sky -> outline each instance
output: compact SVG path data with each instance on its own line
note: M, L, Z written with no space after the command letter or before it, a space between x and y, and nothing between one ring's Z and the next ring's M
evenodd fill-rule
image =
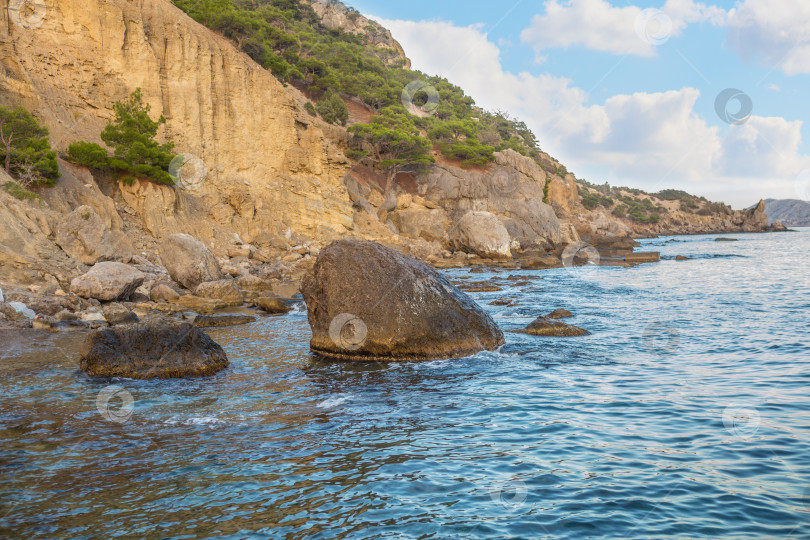
M407 1L351 0L344 2L389 28L417 69L429 75L438 75L463 88L483 109L505 111L522 120L536 133L541 149L560 160L578 179L655 191L667 188L683 189L742 209L763 198L810 198L810 102L810 0L731 0L702 3L691 0L642 1L602 0Z

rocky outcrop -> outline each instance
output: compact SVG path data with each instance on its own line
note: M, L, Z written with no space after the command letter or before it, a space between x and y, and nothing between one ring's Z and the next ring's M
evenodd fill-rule
M495 215L488 212L472 211L463 215L451 229L449 241L452 248L475 254L486 259L507 259L511 257L509 234L504 226Z
M144 379L206 376L215 374L228 366L228 360L223 348L199 329L187 323L175 323L159 320L153 320L145 323L97 330L87 335L80 351L80 368L91 377L122 377Z
M92 265L97 262L111 260L117 257L120 252L113 243L109 231L93 208L89 206L80 206L62 219L57 226L56 235L56 243L71 257L87 265Z
M445 277L426 265L374 242L349 239L334 242L321 251L312 272L304 279L302 290L312 331L311 350L325 356L354 360L401 360L457 357L496 348L504 343L503 334L491 318L466 295L453 286Z
M764 200L760 200L757 205L745 211L744 218L741 228L742 228L742 232L758 232L767 229L769 224L768 216L765 213L766 204Z
M187 288L192 290L202 283L221 280L223 276L217 259L203 243L188 234L174 234L165 239L160 247L160 255L162 264L168 271L172 279Z
M95 265L85 274L76 278L71 281L70 291L84 298L90 298L102 301L114 301L126 299L142 284L146 276L140 271L125 264L116 262L100 262Z

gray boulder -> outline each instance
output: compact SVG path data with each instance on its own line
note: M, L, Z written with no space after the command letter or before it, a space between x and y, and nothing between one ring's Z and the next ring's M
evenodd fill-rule
M128 298L143 282L146 277L144 273L123 263L113 262L101 262L96 264L85 274L72 280L70 286L71 292L85 298L91 298L103 301L115 301Z
M465 214L452 228L450 232L450 244L452 248L475 254L483 258L496 259L506 259L511 258L510 243L510 236L506 229L496 216L489 212L473 211Z
M110 233L101 218L93 208L85 205L77 208L61 219L56 229L56 243L71 257L87 265L92 265L100 261L112 260L117 256Z
M173 234L164 240L160 248L160 256L162 264L167 270L172 279L192 291L199 283L221 280L223 276L218 261L211 251L200 241L187 234Z

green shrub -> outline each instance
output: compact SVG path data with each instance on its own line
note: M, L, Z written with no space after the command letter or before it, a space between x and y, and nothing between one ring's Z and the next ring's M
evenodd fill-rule
M316 110L325 121L334 124L345 125L348 120L348 109L344 101L335 93L330 90L319 101L317 105Z
M111 168L132 175L145 178L161 184L174 184L173 180L168 173L168 167L175 156L172 152L173 143L160 144L154 140L160 124L165 123L165 118L161 115L156 122L149 117L150 106L143 102L141 91L138 87L130 96L128 100L116 102L113 107L115 112L115 117L104 129L101 133L102 140L113 149L113 157L109 162Z
M40 124L24 107L9 108L0 106L0 162L7 173L27 186L53 185L60 174L58 169L57 154L51 148L48 136L48 129Z
M27 190L17 182L9 181L2 185L3 190L19 200L26 201L38 201L42 198L37 194Z
M67 160L73 163L96 169L103 169L108 167L110 162L107 150L95 143L79 141L70 144L67 150Z
M313 103L308 101L305 105L305 110L312 116L317 117L318 113Z

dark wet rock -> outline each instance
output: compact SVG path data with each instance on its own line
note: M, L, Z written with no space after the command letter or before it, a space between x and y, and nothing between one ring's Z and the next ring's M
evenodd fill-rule
M272 314L283 314L292 310L292 308L277 298L267 297L260 297L255 300L256 305L265 312Z
M528 270L539 269L556 268L562 266L562 263L559 257L552 255L547 255L547 256L525 259L520 261L520 268Z
M675 258L676 261L681 261L690 260L690 258L685 256L679 255L678 254Z
M556 319L569 318L574 317L572 313L566 309L558 308L553 311L545 316L546 318L551 319Z
M191 377L212 375L228 366L228 360L224 350L205 333L191 324L171 322L164 320L154 319L144 323L97 330L88 334L80 350L80 368L92 377L122 377L146 379L151 378Z
M221 280L223 276L217 259L203 243L187 234L173 234L164 240L160 248L160 258L172 279L188 289L192 290L202 283L207 282Z
M510 298L505 298L501 299L498 299L493 301L489 303L489 305L498 306L512 306L517 304L517 300Z
M734 238L717 237L719 238L715 238L715 242L734 242L739 240Z
M251 323L256 321L256 317L251 315L239 314L222 314L220 315L200 315L195 318L194 325L200 328L215 327L224 327L247 324Z
M117 303L113 303L104 307L103 312L104 319L111 325L116 325L133 324L139 322L139 319L137 315L122 305Z
M660 252L636 252L634 253L629 253L624 256L625 262L635 264L655 262L659 262L660 258Z
M114 301L126 299L141 285L146 277L142 272L126 264L115 262L100 262L93 266L87 273L72 280L70 286L71 292L84 298L90 298L102 301Z
M589 335L589 331L578 327L569 325L560 321L541 316L527 326L526 328L518 330L513 330L513 332L548 337L571 337Z
M312 329L311 350L322 355L351 360L415 360L458 357L496 348L504 343L503 334L491 318L469 297L451 284L445 277L429 266L374 242L348 239L334 242L321 251L312 272L302 282L302 292L307 305L309 322Z

